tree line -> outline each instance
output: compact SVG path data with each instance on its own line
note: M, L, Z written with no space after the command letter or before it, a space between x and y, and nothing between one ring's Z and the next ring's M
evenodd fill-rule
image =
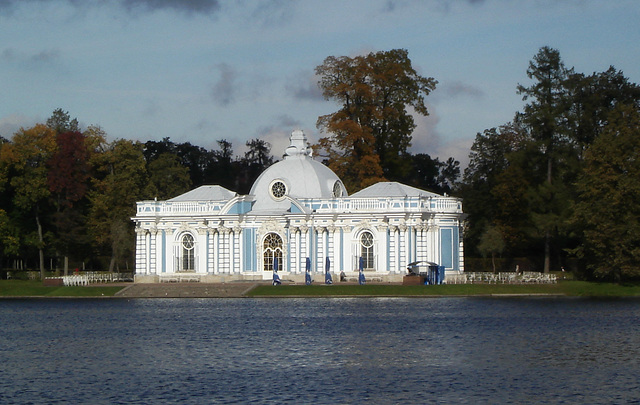
M526 103L510 122L477 134L470 152L470 163L461 177L460 163L451 157L443 162L424 153L409 154L415 124L413 115L428 115L425 99L438 85L434 78L420 76L413 68L406 50L397 49L353 57L329 57L315 69L324 98L340 104L338 111L318 118L317 125L323 135L314 147L317 156L341 177L350 194L378 181L396 181L439 193L449 193L463 198L466 214L465 257L526 258L533 268L546 272L565 267L584 278L632 279L638 277L640 200L639 167L640 88L614 68L587 75L565 66L557 50L544 46L532 59L526 72L531 84L514 86ZM261 172L275 161L268 143L258 139L249 140L243 157L235 157L230 141L217 140L218 150L210 150L188 143L174 143L168 138L143 143L121 139L108 143L104 131L96 125L81 131L69 113L57 108L46 123L18 131L9 139L0 138L0 259L3 267L38 267L43 275L46 267L64 268L88 262L92 267L112 270L132 265L134 242L132 224L136 200L170 198L202 184L217 184L245 195Z
M526 73L531 82L528 86L520 84L515 88L526 103L522 111L516 113L512 121L477 134L470 153L470 162L456 191L464 200L465 211L469 216L465 241L468 255L522 257L529 258L544 272L568 267L580 277L592 279L628 280L640 277L640 183L640 87L626 78L621 71L611 67L605 71L585 75L565 66L558 50L543 46L531 60Z
M167 138L157 141L140 142L123 139L108 142L106 133L97 125L80 130L78 120L62 109L56 109L45 123L18 130L10 139L0 138L0 266L6 269L38 269L44 278L45 271L55 270L66 275L71 268L122 270L132 271L134 251L134 230L130 218L135 216L135 201L154 199L169 199L201 185L216 184L242 194L248 194L253 183L262 172L277 160L271 153L271 145L260 138L246 141L247 152L240 158L234 154L232 143L224 139L217 141L218 149L210 150L187 142L176 143ZM415 155L415 164L421 166L417 172L426 186L450 191L448 183L438 179L443 164L425 154Z
M477 134L469 155L470 163L460 180L458 163L451 158L441 168L439 175L454 194L463 199L466 214L465 258L492 257L493 271L514 269L496 266L496 257L523 258L531 269L547 272L566 268L583 278L626 280L640 277L640 137L639 126L640 88L612 66L604 72L585 74L565 66L558 50L545 46L533 57L526 72L531 84L514 86L525 102L523 110L516 112L512 121ZM420 76L412 66L406 50L397 49L353 57L328 57L316 70L324 97L342 105L337 112L319 117L317 125L326 135L317 146L329 166L342 177L348 187L357 189L385 179L401 181L439 192L418 179L428 166L407 152L416 125L412 115L428 115L425 99L437 86L435 78Z
M17 131L10 139L0 138L0 260L2 268L25 269L39 269L43 277L46 270L56 269L68 273L69 266L104 270L132 270L134 239L131 217L135 215L135 203L142 200L171 198L202 184L218 184L239 192L247 192L258 175L273 162L268 142L258 139L247 141L248 150L242 158L234 157L232 144L224 139L217 141L219 149L210 150L188 143L174 143L169 138L144 143L123 139L108 142L106 133L96 125L80 131L77 120L61 109L56 109L46 123Z

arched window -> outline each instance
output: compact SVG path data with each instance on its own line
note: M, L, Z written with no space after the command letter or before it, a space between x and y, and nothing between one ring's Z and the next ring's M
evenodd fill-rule
M263 247L263 253L264 271L274 271L274 259L278 258L277 259L278 263L278 270L281 270L283 267L283 243L282 239L278 234L274 233L270 233L265 236Z
M195 271L195 242L193 236L190 234L184 234L181 240L182 250L182 265L181 271Z
M361 234L360 239L360 255L364 261L364 269L374 269L374 240L373 235L370 231L366 231Z
M337 198L342 197L344 196L342 183L341 182L340 180L336 180L333 187L333 197Z

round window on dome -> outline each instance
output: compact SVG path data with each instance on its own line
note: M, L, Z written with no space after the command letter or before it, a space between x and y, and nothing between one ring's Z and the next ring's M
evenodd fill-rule
M337 198L339 197L343 197L343 190L342 185L340 181L336 181L334 184L333 189L333 196Z
M287 188L285 184L285 183L280 180L273 181L270 187L270 191L272 198L278 201L283 199L287 193Z

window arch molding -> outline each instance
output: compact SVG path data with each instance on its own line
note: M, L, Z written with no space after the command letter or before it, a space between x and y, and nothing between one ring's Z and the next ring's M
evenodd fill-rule
M188 272L196 270L196 259L197 237L191 232L186 231L179 233L176 239L176 271L184 271Z
M357 248L358 259L357 268L359 268L359 258L362 257L364 266L364 270L375 270L377 247L377 240L373 231L369 229L365 228L357 232L355 241Z
M283 256L284 258L284 240L277 232L268 232L263 237L261 245L263 260L263 271L273 271L276 258L278 262L278 270L283 270L284 266Z

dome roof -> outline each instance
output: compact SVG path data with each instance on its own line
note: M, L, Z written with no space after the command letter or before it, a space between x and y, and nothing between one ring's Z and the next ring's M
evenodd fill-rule
M312 159L311 149L308 145L306 135L300 130L295 130L290 137L290 145L285 151L283 160L274 164L265 170L253 184L250 193L255 199L254 210L286 209L290 208L290 202L286 201L287 196L295 199L306 198L327 198L342 197L347 195L346 189L336 174L326 166Z

